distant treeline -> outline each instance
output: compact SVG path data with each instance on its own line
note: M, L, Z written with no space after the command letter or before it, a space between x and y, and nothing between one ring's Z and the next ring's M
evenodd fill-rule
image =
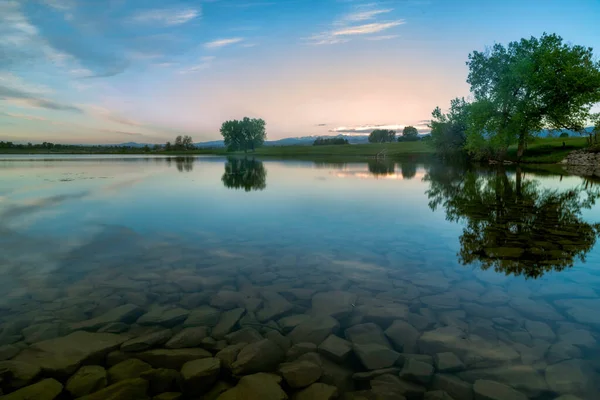
M324 138L318 137L313 143L314 146L325 145L340 145L349 144L348 140L342 137L330 138Z
M35 152L80 153L138 153L149 152L152 150L147 146L142 148L129 146L85 145L60 144L48 142L44 142L40 144L34 144L30 143L24 144L17 144L10 142L0 141L0 149L7 150L12 150L20 152Z

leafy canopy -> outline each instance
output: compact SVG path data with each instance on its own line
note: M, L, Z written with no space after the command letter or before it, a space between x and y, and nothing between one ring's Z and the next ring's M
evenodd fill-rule
M438 106L432 113L432 118L429 125L431 138L431 142L438 153L444 156L448 156L462 152L466 142L466 132L469 125L469 105L464 98L456 98L451 101L450 110L445 115Z
M467 136L466 146L469 151L476 152L487 145L502 155L510 144L518 143L520 157L527 141L544 128L558 129L563 128L582 132L588 119L591 106L600 100L600 63L594 60L591 48L564 43L560 36L553 34L544 34L539 38L522 39L505 45L497 44L483 52L474 51L467 62L469 73L467 81L471 86L474 102L470 107L471 121Z
M263 145L266 138L265 121L262 119L253 119L245 117L241 120L231 120L223 122L220 131L224 139L224 142L229 151L248 150L252 150Z

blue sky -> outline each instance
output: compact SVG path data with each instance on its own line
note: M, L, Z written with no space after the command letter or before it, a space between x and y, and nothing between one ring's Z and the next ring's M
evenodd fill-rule
M76 143L164 142L179 134L190 134L197 141L218 139L221 121L248 116L266 119L268 138L365 131L376 125L400 128L410 124L422 127L435 106L447 106L452 97L468 95L465 60L470 52L498 42L502 43L546 32L557 33L569 42L594 47L600 56L600 3L596 0L563 1L387 0L378 1L324 0L206 0L202 1L108 0L0 0L0 140Z

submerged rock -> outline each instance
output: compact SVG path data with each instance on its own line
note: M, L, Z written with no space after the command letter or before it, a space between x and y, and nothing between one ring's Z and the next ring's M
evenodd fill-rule
M181 390L181 375L177 370L164 368L159 368L157 369L151 369L141 373L139 377L143 378L149 382L150 390L151 393L158 393Z
M339 329L339 324L337 320L329 316L325 316L323 317L312 317L302 322L296 326L288 336L294 344L310 342L318 346L331 334Z
M318 352L328 357L334 361L339 363L343 363L348 357L352 351L352 343L339 337L335 335L329 335L318 347Z
M497 382L486 380L477 380L473 386L474 395L476 400L528 400L527 396L506 385Z
M0 397L3 400L53 400L59 396L63 389L63 385L59 382L53 379L46 379L29 386L24 387L7 395Z
M460 371L464 369L464 365L462 361L455 354L451 352L444 352L442 353L437 353L434 358L434 360L437 371L442 372L455 372Z
M408 353L415 353L417 350L417 340L420 335L419 331L409 323L401 320L396 320L385 330L385 334L391 341L396 349L401 352Z
M175 326L181 323L187 319L190 313L188 310L181 308L174 308L170 306L159 306L152 309L147 313L141 316L137 321L138 324L143 325L150 325L152 326L159 325L170 328Z
M338 389L334 386L327 385L323 383L313 383L311 386L294 394L292 398L294 400L328 400L337 398L338 394Z
M128 338L117 335L106 333L91 333L82 331L78 331L66 336L37 343L33 345L28 349L21 352L14 360L40 366L44 372L52 376L68 376L74 373L84 361L92 363L100 363L109 352L119 347Z
M421 384L427 384L431 381L434 371L433 366L427 363L421 362L414 359L409 359L405 364L400 374L400 378L411 381Z
M262 373L259 373L242 377L235 387L225 392L218 397L218 400L284 400L288 399L287 394L283 391L279 385L281 381L281 377L272 374Z
M217 380L220 370L220 360L217 358L206 358L192 361L185 363L181 370L181 374L183 381L184 393L192 395L199 395L208 391Z
M172 337L172 332L169 328L155 332L151 333L129 340L121 345L121 350L127 352L137 352L146 350L151 348L156 347L165 343Z
M66 384L66 390L75 398L81 397L88 394L93 393L107 386L107 372L103 367L95 365L93 366L85 366L80 368L74 375L70 377Z
M148 399L147 393L148 389L148 383L145 379L137 378L135 379L128 379L109 386L97 392L82 397L78 400L134 400L132 399L141 400Z
M235 362L239 353L243 348L247 346L247 343L239 343L237 344L228 346L222 350L216 353L215 357L221 359L221 366L227 370L231 371L233 363Z
M268 339L264 339L246 346L240 351L236 360L232 365L232 370L235 375L241 375L250 374L258 372L266 372L271 371L283 360L284 356L283 350L273 342Z
M133 322L139 318L144 312L141 308L133 304L126 304L114 308L101 316L77 323L71 324L70 328L74 331L79 330L95 331L105 325L116 322L122 322L128 324Z
M194 348L192 349L155 349L135 354L135 357L146 362L155 368L166 368L179 370L186 362L209 357L212 357L211 353L203 349Z
M111 384L119 382L123 380L138 378L142 373L152 369L152 366L140 360L136 359L129 359L118 364L112 367L108 371L108 377Z
M191 348L200 346L202 340L208 337L208 331L207 327L201 327L193 327L185 328L178 333L173 336L165 345L166 348L172 349Z
M201 326L214 327L218 322L220 317L221 311L215 308L208 306L200 306L190 312L187 318L184 322L184 326L187 327Z
M32 364L12 360L10 361L4 361L0 362L0 371L7 374L9 379L5 381L8 387L8 388L15 389L25 386L34 381L40 374L42 370L39 366Z
M238 321L243 315L245 313L245 309L241 308L237 308L232 310L227 311L221 314L219 321L216 326L212 330L212 336L216 339L221 339L225 337L232 329L236 325Z
M358 296L353 293L342 291L332 291L330 292L324 292L316 293L312 298L312 307L311 314L317 316L329 316L337 319L346 317L352 313L354 305Z
M289 363L284 363L279 366L279 372L289 386L294 389L306 387L315 382L320 378L322 373L320 365L307 361L296 361Z

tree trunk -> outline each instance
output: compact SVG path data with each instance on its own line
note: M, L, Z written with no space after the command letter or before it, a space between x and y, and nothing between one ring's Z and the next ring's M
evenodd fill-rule
M517 162L521 162L520 161L523 155L525 148L525 139L523 138L519 138L518 144L517 155Z

